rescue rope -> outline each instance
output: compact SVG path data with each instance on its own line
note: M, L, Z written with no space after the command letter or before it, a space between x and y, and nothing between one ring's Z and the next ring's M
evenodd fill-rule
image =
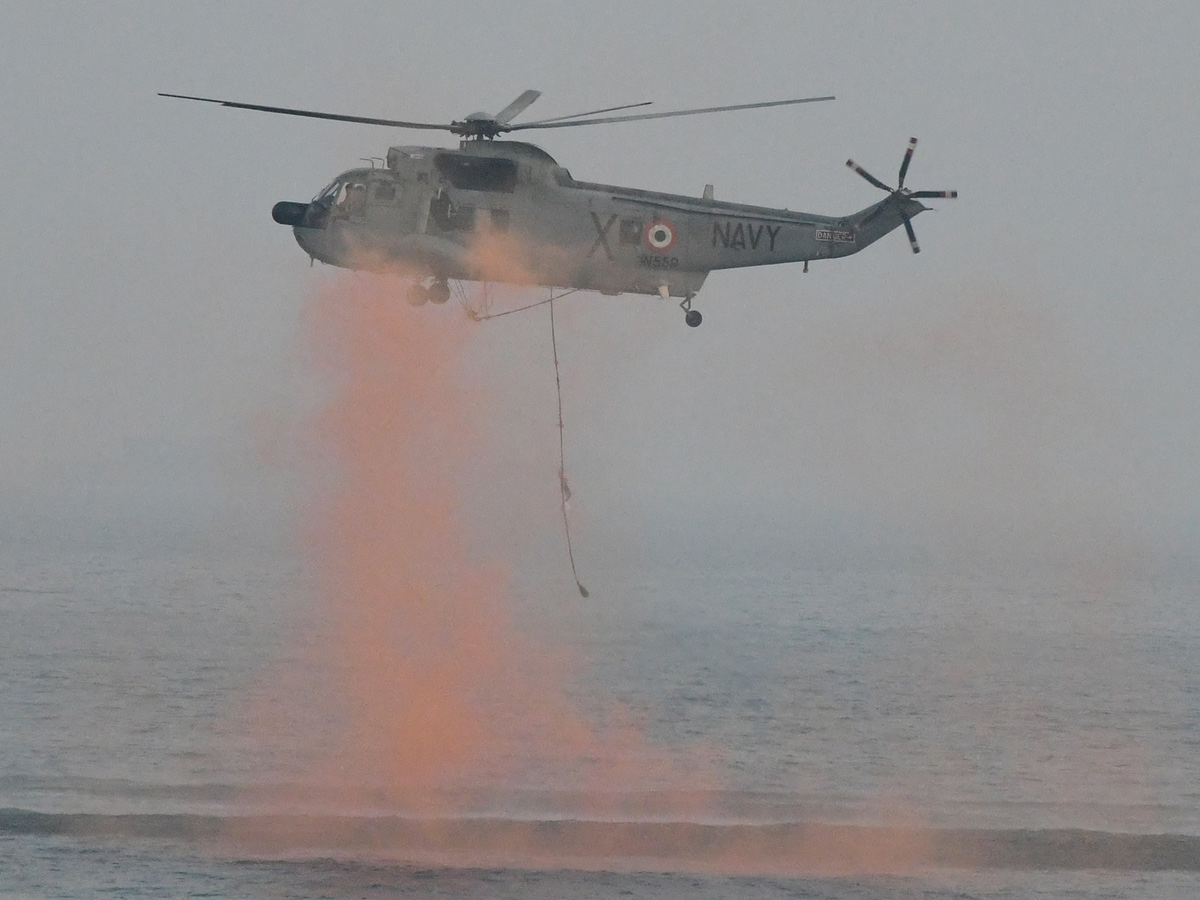
M524 306L495 313L486 314L475 311L469 307L465 307L468 317L474 321L483 321L508 315L536 308L548 304L552 304L555 299L560 299L576 292L581 289L572 289L556 296L552 291L549 299L540 301Z
M572 573L581 596L585 598L589 598L589 592L582 584L579 579L574 558L568 513L568 503L572 494L565 472L565 450L564 427L560 370L558 357L554 311L554 301L575 293L582 289L572 289L556 295L552 288L549 298L544 300L516 308L495 313L486 313L482 311L487 308L486 303L478 312L467 302L465 293L460 294L460 301L468 317L474 321L484 321L532 309L549 304L553 359L555 372L558 420L560 460L559 475L562 511L567 549Z
M565 450L561 384L556 342L556 333L554 315L554 300L556 299L552 293L550 299L542 303L549 303L553 358L555 371L558 412L558 424L560 443L560 467L559 471L562 511L566 541L571 568L578 590L583 598L587 598L589 593L579 580L573 554L568 513L568 502L571 496L571 492L565 472Z

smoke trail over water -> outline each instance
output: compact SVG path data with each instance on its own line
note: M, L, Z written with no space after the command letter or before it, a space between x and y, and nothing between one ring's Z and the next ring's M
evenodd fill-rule
M960 839L930 829L923 810L883 809L871 819L884 829L823 827L732 814L714 800L726 782L709 747L654 745L617 702L582 706L574 698L579 668L552 637L532 638L505 563L480 558L473 548L479 468L513 404L500 401L496 384L471 371L479 326L446 309L410 309L397 282L350 274L330 281L309 306L310 349L324 393L319 413L308 422L304 441L316 465L302 538L323 626L310 641L305 674L283 692L302 697L312 721L311 744L297 778L309 799L328 799L315 818L269 816L245 826L273 849L335 847L457 863L472 860L559 865L586 858L588 867L626 867L641 854L668 867L735 872L798 871L894 871L942 860L941 848ZM1026 315L1005 331L987 306L982 327L991 343L976 338L970 314L914 339L884 341L891 369L912 370L911 382L929 378L928 359L955 373L984 371L962 405L980 393L1001 424L983 459L996 482L1041 486L1058 471L1028 449L1060 446L1057 409L1022 417L1028 385L1058 385L1059 370L1039 343L1011 378L1002 364L1040 322ZM953 668L963 657L949 654L931 681L957 690L975 674L957 676ZM876 477L887 467L872 455L846 464L849 476ZM897 778L922 778L936 792L940 773L958 762L951 747L946 765ZM996 732L995 743L1015 740L1013 757L1022 757L1029 735ZM546 498L555 500L555 460L546 452ZM950 509L973 482L941 487ZM942 403L914 407L918 427L923 413L941 422ZM932 466L917 472L933 488L945 481ZM508 517L514 531L530 527L521 508ZM996 354L962 356L964 346L981 345ZM572 590L563 590L561 603L579 603ZM374 813L400 818L381 825Z
M584 715L569 698L574 668L566 654L531 638L521 626L504 563L477 559L469 547L469 510L463 487L483 451L494 410L486 388L470 377L464 363L476 325L447 310L411 309L395 281L353 274L329 283L311 305L308 331L327 399L309 431L319 487L305 519L303 540L326 630L305 661L329 698L318 724L326 750L305 779L339 791L341 799L381 801L421 814L454 814L465 790L550 786L604 796L696 768L646 741L618 705Z

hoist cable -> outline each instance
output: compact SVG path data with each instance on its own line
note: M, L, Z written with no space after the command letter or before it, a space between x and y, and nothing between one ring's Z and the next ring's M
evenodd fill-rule
M576 292L581 289L574 289L555 296L552 292L550 299L540 301L524 306L509 310L502 311L497 313L485 314L475 313L468 308L468 317L475 321L483 321L500 317L536 308L548 304L552 304L555 299L560 299L571 294Z
M573 554L568 513L568 504L571 494L565 472L565 450L561 382L556 342L556 332L554 314L554 297L552 293L549 303L553 358L555 372L558 415L558 425L560 442L560 467L559 471L562 511L566 541L571 568L578 590L583 598L587 598L589 593L579 580Z
M573 551L568 512L568 503L571 493L565 470L565 447L560 368L557 352L556 330L554 315L554 301L579 291L581 289L572 289L556 296L552 289L548 299L517 308L496 313L487 314L477 313L464 301L463 305L469 318L475 321L483 321L533 309L545 305L549 304L553 358L555 373L558 420L560 458L559 477L562 511L567 549L572 573L581 596L585 598L589 597L589 593L579 580Z

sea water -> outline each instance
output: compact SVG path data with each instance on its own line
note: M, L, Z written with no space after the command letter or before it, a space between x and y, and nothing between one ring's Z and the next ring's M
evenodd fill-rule
M694 785L642 786L613 801L620 814L590 815L571 784L502 786L457 806L457 846L495 848L532 825L548 846L570 832L574 854L531 861L467 853L409 853L412 811L329 805L282 749L255 739L263 704L291 723L296 754L333 724L305 716L305 699L263 681L304 647L310 591L302 561L288 553L195 546L8 548L0 565L0 895L18 897L369 897L562 898L608 896L668 898L1200 897L1200 607L1193 581L1182 575L958 567L880 561L818 566L777 559L741 565L653 564L591 572L587 602L566 582L519 581L513 596L530 631L544 623L555 647L570 645L579 708L619 700L652 744L702 755L710 777ZM220 839L234 824L294 818L291 827L320 835L325 815L340 833L353 820L357 838L260 848ZM914 836L916 850L876 865L861 856L773 861L771 847L870 845L898 834ZM288 808L272 799L288 784Z

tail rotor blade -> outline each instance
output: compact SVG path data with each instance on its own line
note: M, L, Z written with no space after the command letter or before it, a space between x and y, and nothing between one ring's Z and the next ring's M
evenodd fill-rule
M873 185L885 191L891 193L892 189L888 186L873 176L860 166L855 163L852 159L847 159L846 166L851 169Z
M914 152L917 141L916 137L911 137L899 171L898 184L898 189L902 189L904 185L904 180Z
M916 254L920 252L920 248L909 216L905 216L903 219L903 223L908 236L913 253Z
M888 192L890 196L875 206L856 225L861 229L873 221L886 209L895 211L901 219L913 253L920 253L920 247L911 220L912 214L929 209L920 203L912 202L923 198L931 198L952 199L958 196L958 191L912 191L904 187L905 181L918 141L916 137L910 137L898 174L898 186L894 190L873 176L852 160L847 160L847 166L873 185ZM895 227L893 218L888 226L888 230Z

